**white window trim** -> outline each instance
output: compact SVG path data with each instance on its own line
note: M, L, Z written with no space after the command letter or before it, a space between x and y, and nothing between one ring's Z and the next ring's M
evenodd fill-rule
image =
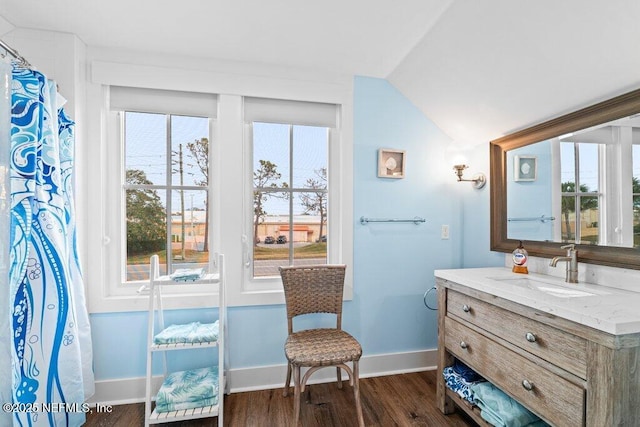
M105 196L103 219L103 282L100 307L90 306L93 312L106 311L129 311L146 310L148 306L148 292L139 290L149 285L148 280L126 282L123 274L126 263L126 250L123 226L126 213L123 198L124 156L124 109L111 110L109 106L109 88L105 87L103 91L104 99L104 128L103 139L106 143L103 151L104 157L103 161L104 169L103 187ZM217 294L212 286L200 284L183 284L179 287L166 289L162 292L167 295L169 303L166 308L184 308L217 304ZM208 191L214 206L216 202L215 198L214 183L210 183ZM209 128L210 139L215 133L215 120L211 117ZM208 270L212 272L218 271L213 261L216 256L211 256ZM217 253L217 242L211 239L210 231L211 254ZM170 115L171 111L153 111L157 113Z
M225 183L225 188L231 190L221 193L221 223L225 224L221 231L221 251L227 259L226 272L228 284L227 297L228 305L261 305L284 304L284 297L280 278L251 278L251 267L246 268L246 263L250 262L251 240L251 207L252 181L245 177L250 177L253 170L251 162L251 139L250 126L245 124L243 118L243 97L234 95L220 95L219 100L219 134L217 138L228 143L219 145L220 152L213 157L226 159L216 171L224 176L242 165L244 179L234 182ZM353 167L353 153L350 135L352 131L345 135L344 123L351 120L345 117L345 104L340 109L339 129L332 130L330 137L329 156L329 172L331 199L329 210L332 220L329 241L338 242L330 248L329 262L342 263L347 264L347 273L345 279L344 298L348 300L353 299L353 212L352 207ZM244 213L238 218L238 212Z
M353 80L348 75L324 81L310 79L305 76L267 77L268 72L258 77L229 72L199 71L190 74L190 79L176 78L184 75L185 70L170 67L97 61L91 62L90 79L86 86L87 102L86 126L87 144L78 149L79 162L78 179L85 179L87 183L79 201L84 207L85 215L78 220L79 233L84 233L82 255L89 311L93 313L144 311L148 310L148 297L137 294L115 295L109 292L109 272L112 268L107 262L107 201L106 196L111 178L112 159L108 158L108 85L191 91L199 90L205 93L240 94L246 96L279 98L304 101L333 103L341 105L339 124L341 130L339 148L330 154L333 168L340 178L340 187L333 190L340 201L340 209L332 226L338 235L340 261L348 266L345 281L345 300L353 297L353 154ZM233 217L238 218L238 212L227 208L227 202L237 205L242 203L242 192L227 191L212 198L212 215L220 220L212 224L211 233L219 237L219 245L211 250L225 254L228 304L232 306L284 304L283 290L269 291L246 291L241 288L242 272L242 221L233 222ZM218 95L218 124L212 132L211 188L213 193L227 175L228 169L242 164L243 133L241 95ZM214 295L195 293L190 295L170 296L165 301L165 308L183 308L208 306L216 303ZM226 155L230 145L240 150L220 162L221 155Z
M255 277L253 273L255 261L252 256L253 220L253 203L252 205L253 184L250 178L253 173L252 145L253 141L253 126L245 123L244 127L245 135L244 141L245 147L244 172L246 179L244 187L244 206L243 211L245 215L244 224L245 231L242 238L243 244L244 273L242 283L242 290L246 293L280 290L282 284L281 278L275 276ZM340 253L341 247L340 241L339 224L334 233L333 215L340 220L340 202L339 191L341 187L341 178L333 164L339 164L339 154L340 136L340 130L336 128L329 128L328 141L328 174L327 178L329 183L328 198L328 216L331 225L328 229L327 236L327 264L342 264Z

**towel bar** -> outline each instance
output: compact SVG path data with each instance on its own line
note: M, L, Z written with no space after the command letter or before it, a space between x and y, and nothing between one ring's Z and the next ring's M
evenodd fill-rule
M507 220L508 222L529 221L539 221L543 223L550 221L554 221L555 217L551 216L551 217L543 215L539 217L514 218L508 218Z
M364 216L360 218L360 223L363 225L374 222L381 222L388 223L386 222L399 223L404 223L411 222L417 225L417 224L426 222L426 218L417 217L417 216L411 219L407 219L385 218L368 218Z

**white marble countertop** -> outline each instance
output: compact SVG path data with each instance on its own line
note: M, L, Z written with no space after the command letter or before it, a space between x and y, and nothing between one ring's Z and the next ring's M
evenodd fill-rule
M556 277L536 273L524 274L511 273L511 269L503 267L492 267L488 268L479 268L436 270L434 276L444 279L524 305L615 335L640 333L640 293L598 285L584 283L570 284Z

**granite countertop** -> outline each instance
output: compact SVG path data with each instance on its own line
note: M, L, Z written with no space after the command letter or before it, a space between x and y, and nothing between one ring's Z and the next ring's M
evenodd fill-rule
M511 269L503 267L492 267L488 268L479 268L436 270L435 276L511 301L537 309L613 335L640 333L640 293L598 285L583 283L571 284L555 277L536 273L524 274L511 273Z

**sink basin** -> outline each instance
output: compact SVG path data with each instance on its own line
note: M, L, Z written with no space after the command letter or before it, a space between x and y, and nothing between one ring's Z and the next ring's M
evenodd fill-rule
M596 290L592 287L586 288L578 284L574 285L569 284L565 286L529 277L495 277L491 279L517 286L520 286L539 291L560 298L568 298L585 297L609 294L606 291Z

